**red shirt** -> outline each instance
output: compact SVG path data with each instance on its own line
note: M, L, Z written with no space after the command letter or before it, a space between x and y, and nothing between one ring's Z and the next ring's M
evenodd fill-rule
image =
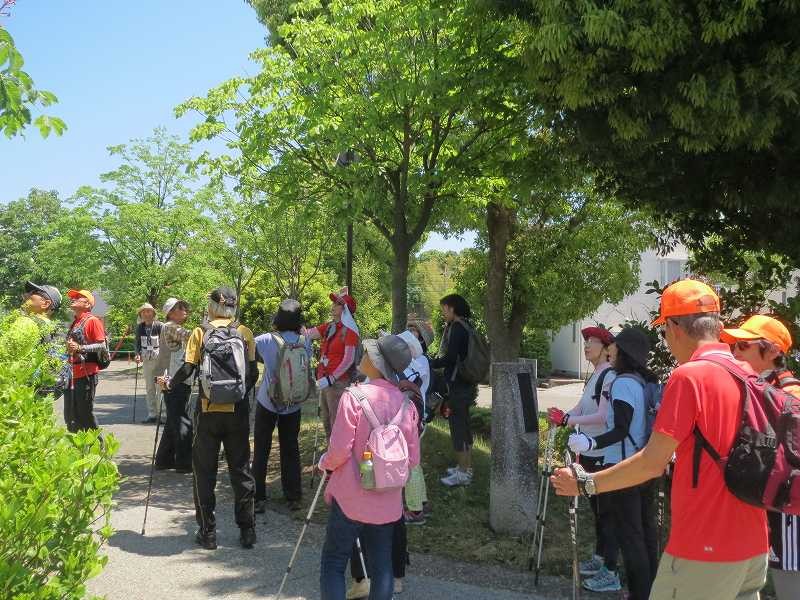
M693 430L696 424L707 441L723 456L727 456L740 426L742 391L732 376L721 367L706 361L695 361L710 352L725 354L734 360L727 344L715 343L702 346L692 355L692 362L685 363L674 370L665 388L662 402L653 429L680 442L676 451L677 458L673 477L671 499L671 529L666 551L675 557L706 562L735 562L752 558L768 552L768 537L765 511L742 502L727 490L720 468L706 452L702 452L697 489L692 487ZM736 362L745 369L752 371L748 363Z
M86 321L83 329L83 340L79 343L86 344L91 344L101 342L106 338L102 321L97 317L87 312L73 322L69 330L73 330L79 327L82 322ZM98 373L100 369L97 363L91 362L84 362L80 360L79 355L70 360L73 364L73 378L78 379Z
M345 328L345 333L342 335L343 323L336 323L336 333L329 339L327 333L330 323L326 323L315 327L321 338L321 357L316 377L321 378L332 374L342 362L345 352L345 347L350 346L354 347L358 346L359 339L355 332L348 328Z

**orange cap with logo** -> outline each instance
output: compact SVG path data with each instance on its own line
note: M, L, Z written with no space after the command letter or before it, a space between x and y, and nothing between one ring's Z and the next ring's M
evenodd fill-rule
M741 340L751 340L764 339L774 344L784 353L788 352L792 345L792 339L789 331L781 322L771 317L764 315L754 315L746 320L739 328L722 329L721 340L726 343L731 344Z
M67 296L72 299L76 299L82 297L87 299L92 307L96 306L95 305L95 299L93 295L90 291L86 290L81 290L71 289L67 292Z
M650 324L654 326L664 325L668 318L708 312L720 312L720 301L715 291L705 283L690 279L686 279L676 282L666 288L661 296L659 317Z

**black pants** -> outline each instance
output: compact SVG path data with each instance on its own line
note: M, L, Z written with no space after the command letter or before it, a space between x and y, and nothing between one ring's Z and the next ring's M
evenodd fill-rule
M447 402L451 412L448 418L452 444L455 452L464 452L473 446L470 416L470 408L475 402L477 395L477 385L467 384L458 380L450 384Z
M191 392L191 386L182 383L177 385L164 395L166 414L166 421L155 459L156 466L160 468L167 468L190 469L192 464L192 434L193 428L191 420L187 412L187 405Z
M248 407L247 402L243 401L236 405L236 411L232 413L201 412L199 405L196 411L195 433L192 450L194 489L194 498L197 523L203 531L213 531L216 526L214 513L216 502L215 491L220 447L221 443L225 450L230 478L235 498L235 521L240 528L254 527L254 481L249 468L250 456Z
M64 416L67 429L73 433L82 430L99 429L93 411L93 407L98 379L96 374L72 380L73 389L66 389L64 397Z
M404 578L406 567L409 563L409 556L407 548L407 532L404 517L401 517L398 521L394 523L392 539L392 560L393 576L397 579ZM363 580L365 576L362 567L357 547L354 543L350 564L351 576L357 581ZM368 571L370 571L370 566L367 560L367 554L363 538L361 542L366 566Z
M630 593L630 600L647 600L658 566L654 496L654 482L652 481L641 485L600 495L602 502L605 497L610 504L610 508L619 545L622 551L628 588Z
M589 497L590 505L594 518L596 540L595 551L596 555L603 557L605 566L612 571L616 572L619 552L619 545L614 530L614 519L610 512L610 504L604 494ZM588 473L594 473L603 469L603 457L588 457L581 455L578 461Z
M273 433L277 425L279 439L281 474L281 483L284 497L290 501L299 500L302 494L300 453L298 440L301 420L301 411L283 415L270 411L256 401L256 409L254 427L254 452L252 469L255 480L255 500L266 500L266 480L269 457L271 452Z

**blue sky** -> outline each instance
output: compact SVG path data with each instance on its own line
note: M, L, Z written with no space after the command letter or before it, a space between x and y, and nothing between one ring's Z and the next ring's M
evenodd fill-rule
M116 167L105 147L148 136L156 126L164 125L171 132L185 137L194 122L191 116L175 120L173 107L191 96L204 94L209 88L233 76L252 72L256 69L247 54L265 43L266 32L244 0L141 0L137 2L89 0L82 2L59 0L18 0L11 17L2 20L25 59L25 68L38 87L54 92L60 101L47 112L65 119L68 129L63 136L42 140L35 130L10 140L0 136L0 203L25 196L30 188L56 189L63 198L69 197L80 185L99 185L99 175ZM461 241L432 236L425 248L458 249L471 244L472 235Z

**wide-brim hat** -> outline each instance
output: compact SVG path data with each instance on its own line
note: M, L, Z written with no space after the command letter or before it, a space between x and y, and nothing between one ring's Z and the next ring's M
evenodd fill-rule
M155 315L155 308L149 303L146 302L140 306L137 311L137 315L140 316L143 311L147 310L151 310Z
M408 345L412 358L417 358L423 354L423 349L418 338L410 331L406 330L397 335Z
M51 303L53 311L57 311L60 307L62 300L62 296L58 289L53 286L42 284L36 284L28 280L25 285L25 291L28 293L33 293L41 296L49 300Z
M642 330L635 327L625 327L615 336L614 341L617 347L623 351L637 364L642 367L647 367L650 350L650 342L648 337Z
M396 383L400 380L400 375L409 365L412 359L411 352L406 342L396 335L389 335L376 339L368 339L363 342L364 349L376 369L388 380Z

